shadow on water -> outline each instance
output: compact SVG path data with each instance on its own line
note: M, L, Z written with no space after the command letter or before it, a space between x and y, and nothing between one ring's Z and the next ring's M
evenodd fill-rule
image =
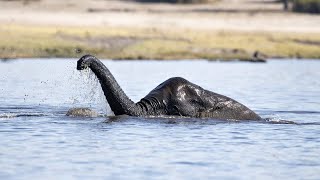
M108 116L104 123L111 123L132 122L136 122L157 123L166 124L187 125L215 125L220 124L241 123L249 123L270 124L281 124L302 125L320 125L320 123L316 122L304 123L300 123L288 120L285 120L277 118L265 118L261 120L232 120L210 119L209 118L203 119L194 118L182 117L171 116L149 117L133 117L127 116L123 115L125 116Z
M12 119L22 117L30 117L39 118L43 117L56 118L67 120L89 120L96 119L102 121L102 123L110 124L113 123L124 123L128 122L132 123L136 122L139 123L143 122L144 123L169 124L176 125L211 125L237 123L242 123L276 124L281 124L304 125L320 125L320 122L297 122L289 120L282 119L278 117L268 117L261 120L226 120L207 118L193 118L174 116L155 116L139 117L135 117L124 115L117 116L102 114L104 113L98 113L98 115L94 117L79 116L77 117L70 117L66 116L67 111L68 107L56 106L43 106L42 104L41 108L37 106L32 107L24 106L12 106L0 107L0 120L8 119ZM282 111L263 112L259 112L266 115L271 114L283 114L281 113L290 114L320 114L319 111Z

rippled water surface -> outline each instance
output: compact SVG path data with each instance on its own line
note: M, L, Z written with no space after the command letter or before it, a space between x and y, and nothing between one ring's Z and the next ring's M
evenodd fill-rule
M151 179L320 179L320 61L274 60L264 64L241 63L237 62L228 63L201 61L173 61L169 62L149 61L103 61L132 100L137 101L159 84L170 77L180 76L207 89L236 99L269 120L261 122L238 122L209 119L179 119L114 117L108 108L98 82L89 71L82 73L75 70L77 60L49 59L27 59L1 62L0 63L0 179ZM64 115L72 107L90 107L106 117L90 118L68 117ZM281 123L281 119L296 122L296 124Z

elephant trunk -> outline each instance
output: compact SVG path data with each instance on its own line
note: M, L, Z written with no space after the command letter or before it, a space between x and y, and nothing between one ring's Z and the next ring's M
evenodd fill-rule
M100 83L105 96L111 108L115 115L121 115L125 114L128 115L137 116L142 113L142 109L138 106L131 100L128 97L124 92L117 82L114 77L108 69L100 60L95 57L91 55L85 55L78 60L77 65L77 70L82 70L88 68L90 68L94 73L97 77Z

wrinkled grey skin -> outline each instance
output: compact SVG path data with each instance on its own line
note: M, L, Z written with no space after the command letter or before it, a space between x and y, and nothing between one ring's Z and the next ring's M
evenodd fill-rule
M104 64L94 56L90 55L85 55L78 60L77 65L77 70L82 70L88 68L92 70L99 80L105 96L111 108L115 115L122 115L124 114L132 116L148 116L171 115L190 117L201 118L229 119L240 120L260 120L261 117L245 106L230 98L204 89L180 77L170 78L158 86L145 97L136 103L129 99L127 95L123 91L113 76Z

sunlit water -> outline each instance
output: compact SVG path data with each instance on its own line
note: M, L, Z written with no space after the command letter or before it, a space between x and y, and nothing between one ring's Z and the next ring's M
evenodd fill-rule
M0 179L151 179L320 179L320 61L302 61L292 60L270 61L265 64L258 64L233 62L229 63L201 61L173 61L169 62L149 61L104 61L121 86L132 100L137 101L159 84L170 77L179 76L212 91L229 96L243 103L265 118L269 118L271 122L238 122L207 119L178 119L115 117L102 117L112 114L105 101L98 82L89 71L82 73L75 70L77 60L47 59L27 59L0 63ZM99 112L102 116L97 118L86 118L66 117L65 113L72 107L89 107ZM276 123L282 120L293 121L297 124Z

